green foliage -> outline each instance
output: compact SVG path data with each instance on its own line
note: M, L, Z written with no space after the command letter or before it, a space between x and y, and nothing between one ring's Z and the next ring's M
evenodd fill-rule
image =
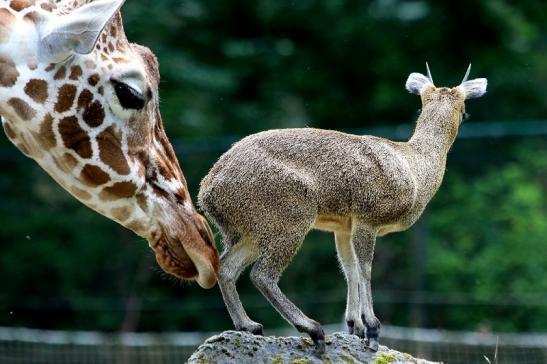
M178 152L193 197L200 181L220 154L208 152L210 145L227 147L244 135L271 128L312 126L339 130L412 121L420 100L403 90L409 72L424 72L424 61L429 61L436 84L451 86L460 82L468 62L473 61L472 76L489 78L488 96L466 105L473 121L543 118L547 115L547 35L546 8L543 1L378 1L333 0L263 1L132 0L122 8L128 39L148 46L157 54L161 67L161 109L166 129ZM422 311L420 325L450 328L493 328L503 330L546 330L545 293L547 286L546 259L542 249L547 227L545 197L547 154L542 144L516 140L457 142L450 156L446 180L420 224L408 232L390 235L378 241L373 276L376 311L385 323L405 325L417 322L416 313ZM193 284L179 284L160 274L145 241L77 203L36 166L0 137L0 325L19 325L48 328L168 330L220 330L232 327L217 288L205 292ZM342 320L346 286L337 266L332 234L311 233L284 276L280 286L309 316L326 323ZM271 328L286 324L243 274L238 287L251 317ZM427 240L424 253L414 246L422 238ZM421 299L416 291L426 291L428 299Z
M389 364L395 362L397 359L394 353L381 353L377 355L374 360L374 364Z
M431 231L429 278L432 291L447 293L457 292L470 300L490 303L490 310L497 313L484 316L480 310L472 310L462 306L454 311L451 320L456 320L458 326L465 322L465 327L476 328L478 324L500 330L523 330L538 331L547 328L545 297L547 286L547 255L543 254L547 232L547 199L544 192L547 181L547 149L534 145L518 151L516 159L495 168L470 182L464 176L453 174L446 180L443 190L432 207L436 213L430 217ZM448 321L445 325L454 325L454 322ZM506 319L497 319L498 315Z

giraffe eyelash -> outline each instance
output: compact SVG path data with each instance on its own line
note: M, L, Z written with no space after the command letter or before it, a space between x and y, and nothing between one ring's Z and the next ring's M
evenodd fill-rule
M138 91L134 88L125 83L112 79L111 82L113 86L121 106L126 109L140 110L144 108L145 103L145 99L142 93Z

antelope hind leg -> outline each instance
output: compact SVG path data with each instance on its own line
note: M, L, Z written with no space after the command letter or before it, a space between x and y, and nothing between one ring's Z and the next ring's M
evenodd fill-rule
M325 351L325 338L324 331L319 323L309 318L295 305L294 305L280 289L278 283L280 277L283 271L296 253L305 235L306 232L287 237L286 230L283 234L277 235L277 237L263 243L266 249L257 260L251 272L251 279L256 286L283 318L293 325L298 331L307 333L312 339L316 346L316 353L321 356Z
M263 335L263 326L249 318L244 309L239 297L236 287L236 282L243 270L257 258L258 254L257 248L252 242L234 237L228 237L224 242L225 249L221 257L220 268L220 272L218 280L219 285L226 307L237 331L245 331L250 332L256 335Z

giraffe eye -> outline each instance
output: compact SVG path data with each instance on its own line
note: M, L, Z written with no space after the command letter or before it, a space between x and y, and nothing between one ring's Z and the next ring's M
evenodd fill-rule
M144 107L145 101L143 94L127 84L116 80L111 80L116 94L122 107L128 109L140 110Z

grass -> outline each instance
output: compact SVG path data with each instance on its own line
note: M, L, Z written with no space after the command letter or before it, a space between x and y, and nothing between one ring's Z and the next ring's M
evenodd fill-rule
M487 364L498 364L498 351L499 337L497 337L495 349L494 355L494 359L493 363L486 355L483 355L484 359L489 363Z

